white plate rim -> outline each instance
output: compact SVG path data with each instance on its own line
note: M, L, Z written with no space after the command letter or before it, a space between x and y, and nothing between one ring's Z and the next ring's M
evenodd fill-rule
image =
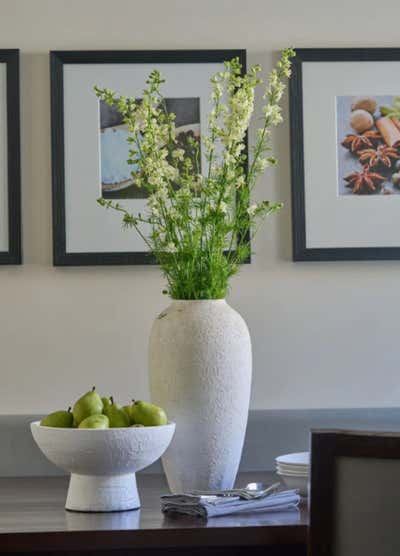
M276 472L278 475L283 476L296 477L303 478L307 478L309 477L309 473L298 473L284 472L277 469Z
M287 466L277 463L276 462L276 467L281 469L290 471L299 472L307 472L312 468L309 466L301 466L303 467L297 466Z
M310 457L310 452L296 452L298 453L285 454L277 457L275 461L280 464L299 465L309 465Z
M277 471L276 470L276 474L281 477L285 477L303 479L309 479L309 475L307 474L294 474L284 473Z

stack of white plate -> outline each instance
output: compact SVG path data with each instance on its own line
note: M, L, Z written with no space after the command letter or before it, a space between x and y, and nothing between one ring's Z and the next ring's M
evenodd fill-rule
M288 488L293 489L299 489L301 496L307 496L308 485L310 466L310 456L309 452L302 452L300 453L295 453L283 455L276 458L276 471Z

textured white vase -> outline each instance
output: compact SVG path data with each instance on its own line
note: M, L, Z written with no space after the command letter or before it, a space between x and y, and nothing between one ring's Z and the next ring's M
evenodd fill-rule
M252 360L250 335L246 324L242 317L223 300L176 300L158 316L152 328L149 347L150 384L152 402L165 408L170 420L176 421L176 433L162 459L171 492L181 492L196 489L227 489L233 486L239 466L247 422L251 383Z

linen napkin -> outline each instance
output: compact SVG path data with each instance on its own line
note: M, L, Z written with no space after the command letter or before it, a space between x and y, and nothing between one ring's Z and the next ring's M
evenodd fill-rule
M287 490L280 492L271 494L263 498L251 500L244 500L237 496L228 497L195 495L187 494L165 495L161 496L161 508L164 513L177 513L190 516L209 517L221 516L235 514L239 514L256 511L278 512L287 510L297 508L301 498L298 490Z

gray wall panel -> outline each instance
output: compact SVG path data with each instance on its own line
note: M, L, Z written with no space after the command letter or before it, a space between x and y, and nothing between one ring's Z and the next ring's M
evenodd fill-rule
M400 408L366 409L310 410L262 410L250 412L249 420L241 466L241 471L257 471L274 469L274 457L284 453L308 450L310 428L339 428L373 430L400 431ZM29 422L41 418L34 415L0 415L0 476L56 475L62 473L44 457L33 441L29 427ZM152 472L158 472L162 469L158 462L146 470Z

